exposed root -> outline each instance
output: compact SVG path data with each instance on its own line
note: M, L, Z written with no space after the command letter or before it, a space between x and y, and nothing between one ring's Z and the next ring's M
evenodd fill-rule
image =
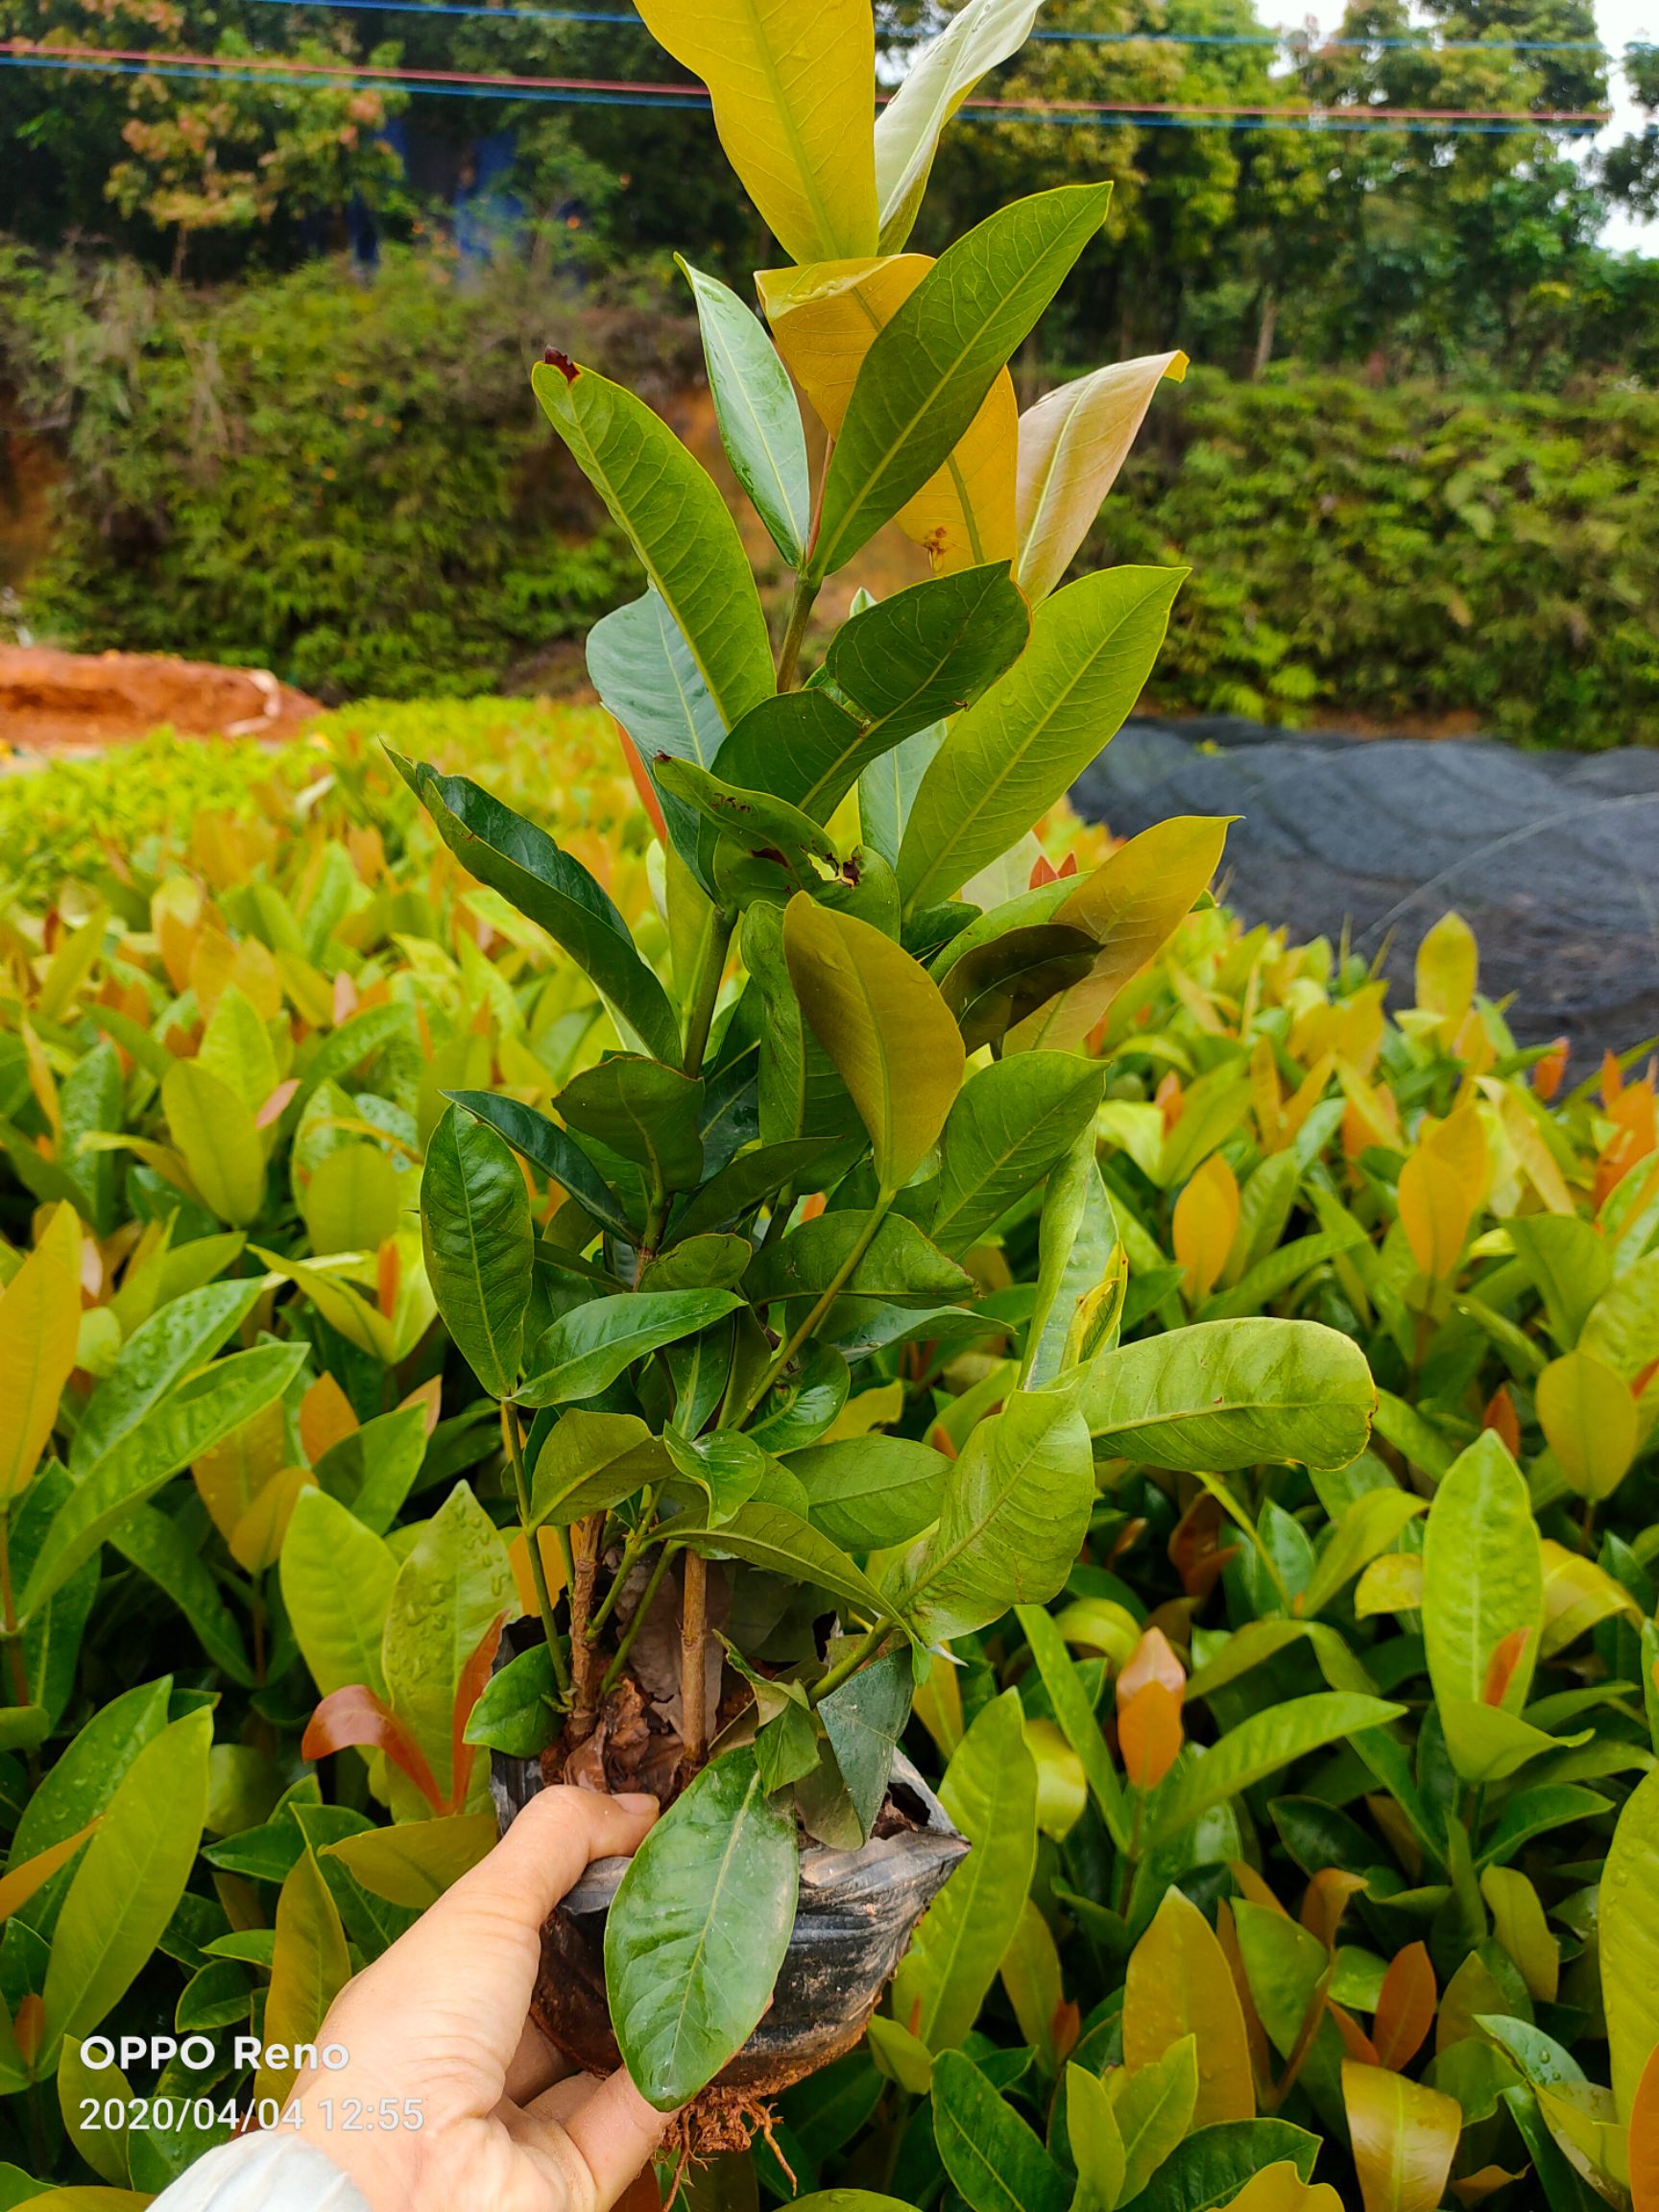
M711 2085L672 2118L658 2155L662 2162L673 2161L675 2176L662 2212L672 2212L688 2167L703 2165L721 2153L747 2152L757 2134L763 2135L794 2189L797 2180L773 2133L777 2113L763 2098L744 2089Z

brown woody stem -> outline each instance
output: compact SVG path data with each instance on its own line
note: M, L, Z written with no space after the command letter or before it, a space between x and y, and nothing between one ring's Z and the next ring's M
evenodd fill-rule
M682 1734L685 1762L688 1767L700 1767L706 1752L708 1741L708 1717L706 1707L708 1632L707 1562L696 1552L687 1551L685 1558L681 1626L681 1680L683 1716Z

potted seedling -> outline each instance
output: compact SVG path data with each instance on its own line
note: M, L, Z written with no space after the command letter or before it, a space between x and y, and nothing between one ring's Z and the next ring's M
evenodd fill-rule
M591 633L589 670L621 728L659 833L661 934L649 958L595 878L544 832L468 781L399 763L458 861L550 936L599 988L620 1040L540 1111L510 1093L456 1093L429 1146L421 1195L428 1275L456 1346L495 1399L538 1600L471 1719L471 1740L493 1745L503 1818L548 1779L655 1790L667 1809L633 1863L596 1867L549 1927L537 2017L584 2064L626 2063L654 2104L753 2104L855 2040L918 1918L966 1848L898 1747L915 1691L955 1638L1059 1592L1090 1528L1099 1458L1229 1464L1211 1403L1295 1372L1324 1448L1360 1449L1369 1386L1357 1355L1327 1332L1267 1322L1273 1342L1195 1329L1174 1383L1117 1354L1128 1269L1094 1151L1102 1071L1082 1046L1115 998L1203 892L1220 853L1222 824L1166 824L1084 876L1053 877L1031 833L1137 702L1182 575L1134 566L1061 583L1170 355L1101 373L1017 418L1005 364L1102 228L1108 186L1067 186L1007 207L932 261L901 252L946 117L1027 30L1034 9L973 0L877 122L868 0L769 11L650 0L647 23L710 86L724 141L793 266L758 279L773 336L733 292L690 271L728 458L793 577L775 649L735 521L710 477L650 408L591 370L551 350L532 379L546 414L635 547L650 588ZM894 518L930 549L933 572L807 643L821 591ZM986 1250L1041 1206L1033 1281L1013 1291ZM833 436L816 486L789 367ZM937 1428L931 1408L976 1366L989 1382Z

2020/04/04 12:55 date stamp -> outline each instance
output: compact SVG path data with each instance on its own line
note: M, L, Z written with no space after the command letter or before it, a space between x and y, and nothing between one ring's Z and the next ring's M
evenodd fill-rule
M212 2037L199 2034L185 2037L90 2037L81 2047L81 2061L92 2075L119 2066L120 2093L103 2097L88 2095L78 2099L80 2127L88 2130L148 2129L165 2133L189 2128L199 2133L255 2125L264 2131L278 2127L346 2132L416 2131L423 2125L423 2102L418 2098L366 2100L349 2096L314 2095L306 2100L265 2097L243 2108L234 2097L173 2095L140 2098L127 2090L124 2069L144 2062L158 2070L174 2059L190 2072L218 2076L226 2062ZM235 2036L228 2056L229 2067L336 2071L348 2064L349 2055L341 2045L264 2045L255 2035Z

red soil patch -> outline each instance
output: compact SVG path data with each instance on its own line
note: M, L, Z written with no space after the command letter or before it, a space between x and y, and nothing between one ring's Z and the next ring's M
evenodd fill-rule
M44 648L0 646L0 745L35 751L95 749L139 737L165 724L187 735L276 738L290 735L303 719L321 710L317 702L281 685L267 672L122 654L80 656Z

